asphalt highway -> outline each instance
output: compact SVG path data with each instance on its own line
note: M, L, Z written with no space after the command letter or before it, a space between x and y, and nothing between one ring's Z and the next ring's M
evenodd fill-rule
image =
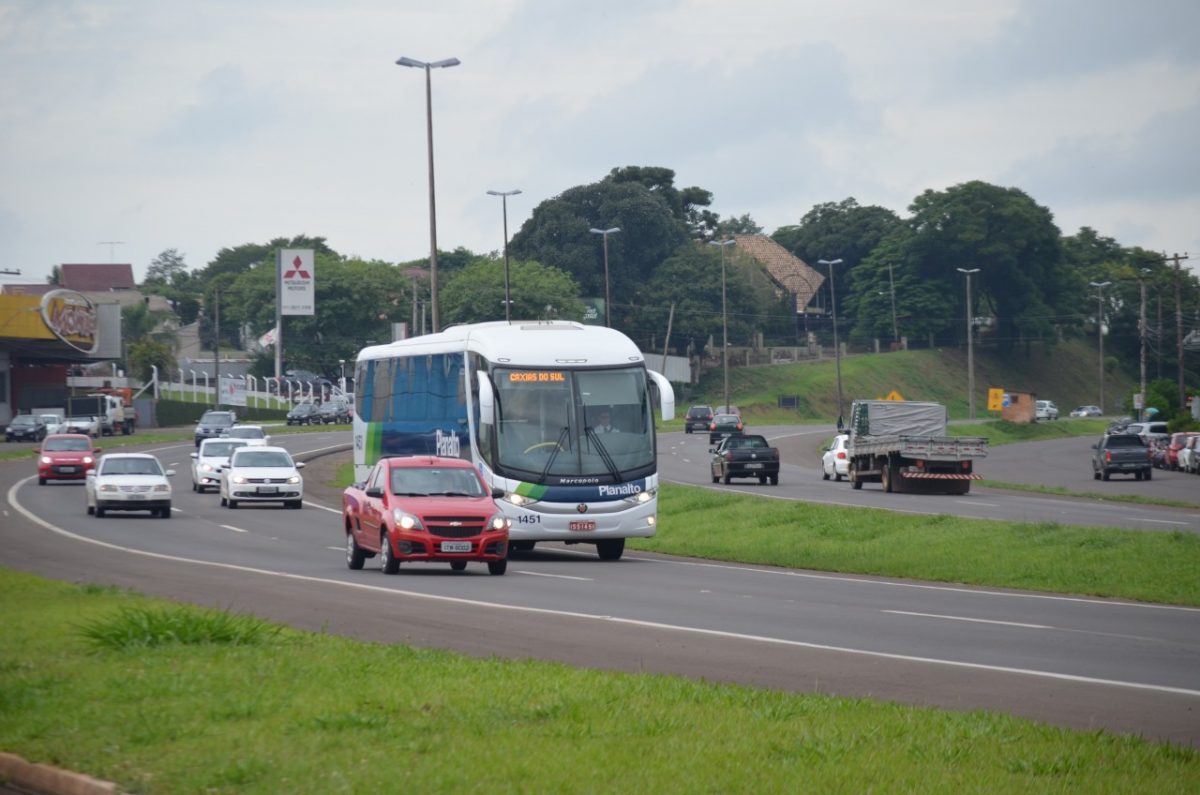
M190 442L145 447L177 472L172 520L141 515L88 517L79 483L37 485L31 461L0 463L0 488L4 488L0 564L60 579L118 585L152 595L252 613L303 628L372 640L456 649L471 654L538 658L613 670L659 672L773 688L871 697L956 709L987 708L1077 728L1127 732L1200 747L1200 610L1104 600L828 574L684 559L628 551L620 562L599 562L591 548L549 544L512 559L506 577L491 577L481 564L455 574L448 566L409 564L391 578L371 565L357 573L346 568L336 492L316 487L328 462L344 459L350 435L342 430L274 438L311 463L306 471L313 486L302 512L259 506L222 509L215 494L193 494L189 488ZM821 480L811 459L788 464L778 487L745 486L743 490L780 497L803 479L826 493L865 495ZM660 451L664 474L707 450L707 438L664 433ZM970 503L984 496L974 493L958 499Z

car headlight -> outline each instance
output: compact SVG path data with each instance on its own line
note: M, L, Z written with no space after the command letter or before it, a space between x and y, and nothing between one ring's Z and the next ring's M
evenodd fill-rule
M419 517L398 508L393 510L393 517L398 528L405 530L423 530L425 529Z
M248 482L246 476L237 475L231 477L232 482L239 484L244 484Z
M507 517L500 513L491 516L486 524L485 529L490 532L494 532L508 529L511 523Z
M529 497L521 495L514 492L515 493L507 493L503 498L504 500L517 507L526 507L534 504L540 501Z
M84 464L90 464L94 463L93 457L89 455L90 456L84 456L82 460Z
M116 486L112 484L101 484L98 488L99 491L104 492L114 492L118 490Z
M40 463L48 465L52 463L52 459L48 456L44 456L40 458Z
M170 492L170 488L169 484L164 483L160 484L156 484L153 488L153 492L157 493Z
M298 474L292 476L288 478L287 483L292 484L297 484L301 482L301 478Z
M214 469L211 464L204 464L199 468L203 472L210 472Z

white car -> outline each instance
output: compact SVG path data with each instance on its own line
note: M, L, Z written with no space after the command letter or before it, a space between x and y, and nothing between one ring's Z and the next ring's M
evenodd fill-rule
M1181 471L1200 474L1200 434L1187 437L1184 447L1178 453L1178 467Z
M47 435L64 433L63 427L66 419L60 414L40 414L39 416L46 427Z
M1035 418L1038 420L1057 420L1059 415L1059 411L1056 405L1053 401L1045 400L1037 400L1035 406Z
M89 472L86 479L86 497L87 513L101 519L109 511L149 511L152 517L171 518L172 488L168 478L175 474L175 470L165 469L154 455L140 453L110 453L102 457L95 469Z
M98 417L88 416L81 416L79 417L70 417L66 418L61 427L60 433L75 433L84 434L96 438L100 438L102 431L102 426Z
M228 465L221 470L219 489L222 505L233 509L243 502L276 502L293 509L301 509L304 492L303 478L298 471L306 465L294 462L289 452L282 447L264 446L247 446L234 449Z
M1102 416L1102 411L1098 406L1092 405L1082 405L1071 411L1070 416L1074 418L1091 417L1098 417Z
M219 438L240 440L251 446L265 446L270 444L270 438L261 425L244 425L238 424L220 433Z
M843 434L838 434L829 447L824 450L822 458L822 471L823 479L827 480L833 478L838 482L849 475L849 459L846 447L849 435Z
M211 438L202 441L196 452L191 453L192 491L202 493L209 488L219 489L220 481L220 473L223 467L227 465L234 450L248 445L248 441L243 439Z

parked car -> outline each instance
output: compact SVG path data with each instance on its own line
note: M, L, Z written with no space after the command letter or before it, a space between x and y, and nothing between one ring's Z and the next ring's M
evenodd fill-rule
M88 473L86 481L87 514L102 518L109 511L145 511L165 519L171 517L172 487L168 479L175 474L174 470L164 468L154 455L142 453L111 453L103 456L94 470Z
M250 446L265 446L270 444L270 436L266 434L265 429L260 425L247 425L237 424L222 432L218 438L225 439L234 439L243 441Z
M1059 411L1056 405L1053 401L1045 400L1037 400L1035 404L1035 420L1057 420L1059 415Z
M1111 474L1133 474L1137 480L1150 480L1152 476L1152 468L1149 448L1141 437L1132 433L1118 434L1114 433L1103 436L1098 443L1092 445L1093 451L1092 465L1094 479L1108 481Z
M763 435L738 435L725 437L716 447L711 449L710 472L713 484L722 481L726 484L730 483L732 478L757 478L760 484L778 485L780 461L779 450L769 444Z
M689 434L696 430L704 431L709 429L714 413L712 407L705 405L697 405L689 407L685 417L685 433Z
M733 414L740 417L741 413L739 407L732 405L725 406L718 406L714 408L714 414Z
M1196 435L1200 435L1198 432L1177 432L1172 434L1167 442L1165 456L1166 459L1164 468L1174 471L1180 470L1179 454L1186 444L1189 438Z
M1169 438L1168 424L1164 421L1142 421L1140 422L1131 422L1125 425L1123 432L1136 434L1142 437L1143 441L1149 445L1159 440L1164 440Z
M830 446L824 449L822 457L822 474L824 480L834 479L839 482L845 477L849 477L849 457L847 453L848 434L839 434L834 439Z
M237 448L247 446L247 441L242 439L217 438L203 440L195 452L191 453L192 491L202 493L209 488L219 488L221 470L226 466L233 451Z
M66 418L61 414L48 413L38 414L46 428L47 435L53 434L62 433L62 428Z
M101 450L95 447L91 436L83 434L53 434L45 437L37 454L37 472L39 485L44 485L51 480L83 480L94 467Z
M1184 447L1179 452L1178 458L1179 462L1179 467L1182 471L1190 473L1200 474L1200 434L1195 434L1188 437Z
M1167 470L1167 438L1152 438L1148 445L1151 463L1154 468Z
M237 420L236 412L229 410L211 410L205 412L197 422L194 434L195 444L198 448L203 439L218 437L236 424Z
M709 443L714 445L726 436L741 435L744 430L744 426L739 416L735 414L723 413L716 413L709 427Z
M294 462L289 452L282 447L266 446L246 446L233 450L229 463L220 473L219 489L221 505L235 510L242 502L277 502L288 508L301 509L304 493L304 481L299 471L305 464Z
M1102 411L1098 406L1092 405L1081 405L1070 412L1070 417L1076 418L1085 417L1098 417L1102 416Z
M286 425L305 425L312 424L318 421L315 417L315 413L316 407L311 403L299 403L289 410L286 416Z
M324 424L345 424L350 422L351 416L350 409L347 404L337 401L328 401L319 405L314 415L315 421Z
M504 495L501 489L490 490L470 462L461 459L429 456L387 457L377 462L365 482L347 487L343 493L343 522L346 539L346 558L349 569L362 569L366 558L378 556L381 570L388 575L397 573L402 562L448 562L453 571L464 571L470 561L486 562L491 575L506 574L509 521L494 500Z
M5 428L6 442L21 441L41 442L47 434L47 428L40 416L32 415L17 415L12 418Z

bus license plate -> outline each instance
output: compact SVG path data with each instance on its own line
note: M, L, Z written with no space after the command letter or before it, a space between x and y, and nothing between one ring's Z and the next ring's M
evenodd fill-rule
M596 521L571 521L568 528L572 531L591 531L596 529Z
M442 541L439 549L443 552L470 553L472 548L471 542L455 541Z

